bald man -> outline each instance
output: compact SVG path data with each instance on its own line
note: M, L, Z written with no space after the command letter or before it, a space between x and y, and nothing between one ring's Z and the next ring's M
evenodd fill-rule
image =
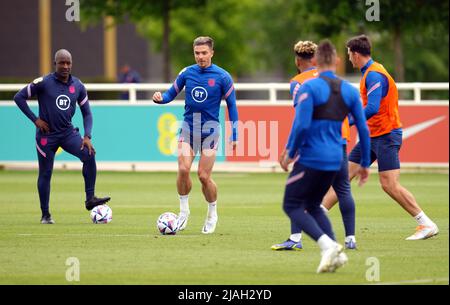
M55 54L54 60L55 72L36 79L29 84L15 95L14 100L17 105L36 127L36 146L39 165L39 173L37 185L39 194L42 215L41 224L54 224L49 208L50 186L55 154L59 146L67 152L79 158L83 164L82 174L84 178L86 197L85 206L87 210L91 210L96 206L109 202L110 197L100 198L95 197L96 166L95 151L91 141L91 134L93 122L86 89L82 82L77 78L71 75L72 59L70 52L64 49L60 49ZM78 128L72 125L72 119L76 109L76 102L79 106L83 117L84 137L80 135ZM35 96L37 97L39 108L39 116L35 115L28 106L27 100Z

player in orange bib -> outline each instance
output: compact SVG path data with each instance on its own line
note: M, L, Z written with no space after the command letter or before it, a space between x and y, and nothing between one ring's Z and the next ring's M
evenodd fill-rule
M347 144L350 138L350 129L347 117L342 124L342 133L343 155L342 166L336 177L332 187L338 193L339 204L344 224L346 237L345 242L346 249L356 249L355 230L355 205L351 190L348 173ZM295 58L295 63L298 70L299 74L292 78L290 82L290 92L294 102L294 107L296 107L297 95L302 85L309 80L317 78L319 74L314 64L315 62L314 57L317 47L317 45L310 41L300 41L294 46ZM302 245L301 238L302 236L300 228L296 228L294 224L291 224L291 235L286 241L272 246L272 250L302 250ZM280 163L286 156L286 150L284 150L280 157ZM290 135L286 149L292 145L292 138Z
M414 234L405 239L410 240L419 240L429 238L439 233L438 227L422 210L411 193L399 183L400 169L399 152L402 142L402 131L398 108L398 91L394 80L382 65L374 61L371 57L371 43L367 36L361 35L350 39L347 44L349 59L355 68L359 68L362 74L362 78L360 82L360 93L363 103L366 117L370 132L371 142L371 162L378 161L379 180L383 190L414 218L418 225ZM354 177L360 158L360 147L358 143L349 155L349 168L350 180ZM329 209L334 205L337 199L334 193L330 191L324 199L323 205Z

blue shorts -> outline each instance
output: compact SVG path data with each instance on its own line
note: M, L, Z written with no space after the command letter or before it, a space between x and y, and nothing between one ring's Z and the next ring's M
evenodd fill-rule
M389 170L400 169L399 153L402 143L402 134L400 133L392 132L387 134L376 137L371 138L371 165L376 159L378 163L378 171L380 172ZM360 143L358 143L351 152L349 156L349 161L360 164L361 159L361 152Z
M179 142L189 143L195 154L196 153L205 149L212 149L217 150L219 142L220 137L220 133L216 132L209 134L203 134L200 132L195 133L192 129L181 128L179 134Z

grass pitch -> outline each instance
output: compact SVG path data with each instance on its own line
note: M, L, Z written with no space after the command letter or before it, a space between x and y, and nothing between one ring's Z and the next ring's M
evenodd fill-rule
M190 198L191 215L187 229L174 236L161 236L156 229L156 219L162 213L168 211L178 213L178 201L175 184L176 173L131 173L99 172L97 179L97 196L109 195L113 198L109 205L113 211L113 221L106 225L93 225L84 206L83 180L80 172L55 171L53 175L50 206L55 225L39 225L40 213L36 184L37 172L0 171L0 284L267 284L449 284L449 185L448 174L402 174L401 181L414 195L424 210L439 226L441 232L437 237L423 241L404 241L415 230L415 221L380 189L377 174L372 175L367 185L360 189L353 183L353 192L357 206L357 233L358 251L346 251L350 263L333 274L315 274L320 259L318 246L308 237L304 236L304 251L271 251L270 246L287 238L290 233L289 221L281 207L286 174L247 174L215 173L213 177L219 186L218 213L220 217L215 234L203 235L201 231L207 209L198 181L193 173L193 188ZM343 243L343 227L337 206L329 214L338 241ZM66 274L72 265L71 256L80 262L80 281L67 281ZM367 275L375 276L373 261L379 262L379 281L368 281Z

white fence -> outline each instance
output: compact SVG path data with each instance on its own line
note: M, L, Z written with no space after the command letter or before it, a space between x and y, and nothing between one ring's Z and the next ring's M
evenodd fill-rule
M128 91L129 95L129 100L114 100L115 103L120 102L125 102L133 104L149 102L149 98L140 100L137 99L137 92L147 92L151 94L156 91L163 91L168 89L173 84L164 83L142 84L104 83L106 84L94 83L84 84L89 92L95 91L96 92L100 91L121 92ZM257 102L271 104L290 103L290 100L279 98L279 92L289 92L289 84L285 83L236 83L235 88L238 95L240 91L263 92L268 93L268 98L257 99ZM449 100L422 100L422 91L449 91L449 83L423 83L417 82L415 83L397 83L397 87L400 92L405 91L413 92L413 99L409 100L400 100L400 103L413 103L417 104L426 103L427 105L434 104L448 104ZM14 92L20 90L28 84L0 84L0 91ZM239 99L239 103L254 103L256 100ZM106 101L94 100L90 102L113 102L110 100ZM355 87L359 88L359 84L352 83ZM2 103L11 102L12 98L8 101L0 101ZM184 102L179 99L179 103Z

